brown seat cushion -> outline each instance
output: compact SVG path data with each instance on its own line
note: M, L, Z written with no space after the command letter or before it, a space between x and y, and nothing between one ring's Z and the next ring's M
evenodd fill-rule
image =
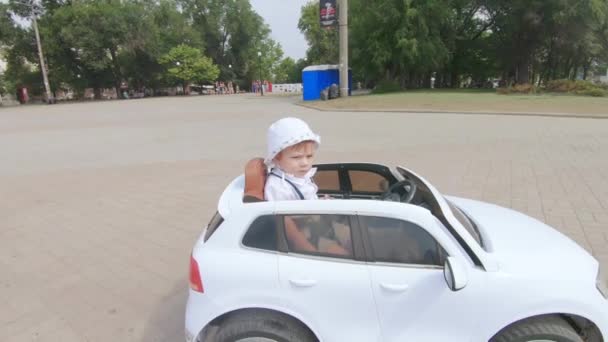
M267 168L262 158L255 158L246 163L245 170L245 183L243 201L246 203L264 201L264 189L267 176Z

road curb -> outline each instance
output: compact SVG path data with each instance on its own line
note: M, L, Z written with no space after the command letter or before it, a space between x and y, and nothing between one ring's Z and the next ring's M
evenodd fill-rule
M486 115L509 116L519 116L542 117L564 118L597 119L608 119L608 115L596 114L582 114L562 113L540 112L505 112L483 111L456 111L434 110L427 110L423 109L419 110L413 109L404 109L400 110L394 109L385 109L381 110L371 109L326 109L320 108L300 102L294 104L307 108L323 112L347 112L370 113L391 113L414 114L445 114L468 115Z

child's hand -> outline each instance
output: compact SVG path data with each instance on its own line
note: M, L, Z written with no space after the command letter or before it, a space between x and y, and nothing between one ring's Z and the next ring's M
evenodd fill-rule
M320 199L326 200L333 199L327 194L326 194Z

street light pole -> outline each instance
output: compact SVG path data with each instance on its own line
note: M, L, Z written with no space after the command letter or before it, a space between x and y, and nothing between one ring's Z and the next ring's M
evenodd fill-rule
M43 81L45 88L47 104L51 104L54 102L48 79L47 70L43 54L39 32L37 22L37 5L32 1L23 2L19 1L15 3L26 6L30 8L32 12L32 23L35 33L36 42L40 61L40 65L43 78Z
M339 8L339 55L340 63L339 67L340 71L340 97L347 97L349 93L349 85L348 83L349 79L348 70L349 72L348 63L348 0L341 0Z
M258 52L259 62L259 66L260 84L261 96L264 96L264 87L262 77L262 60L261 58L262 54L259 50Z
M47 71L42 50L39 32L36 17L37 14L34 11L32 18L32 23L34 28L36 39L37 45L40 61L40 66L42 70L42 75L46 93L47 104L53 104L53 99L48 78Z
M230 73L229 77L229 81L227 85L225 86L229 87L228 90L228 94L233 94L234 92L234 90L232 82L233 77L232 68L232 64L230 64L228 65L229 69L229 73Z

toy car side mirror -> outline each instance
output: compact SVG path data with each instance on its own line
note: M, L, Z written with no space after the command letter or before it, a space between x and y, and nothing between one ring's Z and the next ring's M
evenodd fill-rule
M468 281L467 277L467 273L465 268L459 260L453 257L447 257L445 262L444 269L444 277L449 288L453 291L458 291L462 289L466 286Z

